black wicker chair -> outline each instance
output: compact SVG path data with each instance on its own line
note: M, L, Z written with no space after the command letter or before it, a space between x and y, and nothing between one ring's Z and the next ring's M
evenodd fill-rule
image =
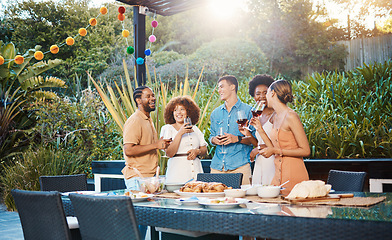
M33 239L31 240L42 239L56 239L60 240L65 239L67 240L72 239L81 239L76 218L70 217L66 218L63 208L61 197L59 192L45 192L35 191L15 190L14 188L11 192L15 202L18 212L23 230L24 237L26 240Z
M64 192L79 191L83 191L87 190L87 178L85 174L78 174L76 175L69 175L47 176L40 176L40 181L41 191L55 191Z
M197 176L197 181L210 182L220 182L224 184L229 187L236 188L240 188L242 180L243 174L241 173L199 173Z
M366 176L366 172L354 172L348 171L330 170L329 173L327 183L332 185L332 189L338 191L350 191L361 192L363 191L365 176Z
M131 198L118 196L112 197L104 196L96 196L76 194L70 194L69 196L74 207L76 215L78 219L82 239L106 240L107 239L130 239L137 240L141 239L135 214Z

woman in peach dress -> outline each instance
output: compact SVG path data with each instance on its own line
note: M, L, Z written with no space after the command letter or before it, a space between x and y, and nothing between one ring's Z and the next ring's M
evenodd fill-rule
M267 92L267 102L269 107L273 108L276 114L272 117L273 127L269 138L266 134L263 128L259 122L252 118L251 123L256 129L266 143L267 147L259 151L262 156L267 157L275 154L275 174L271 184L274 185L279 185L289 180L282 192L283 195L288 195L292 189L296 184L309 179L308 173L303 161L303 157L310 155L310 148L303 126L297 113L288 107L286 104L293 101L292 89L288 81L284 80L279 80L272 83Z

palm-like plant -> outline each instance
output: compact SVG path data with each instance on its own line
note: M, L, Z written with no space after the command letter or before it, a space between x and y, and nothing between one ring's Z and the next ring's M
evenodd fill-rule
M137 107L132 97L134 87L131 82L125 61L123 61L125 76L125 83L121 79L121 85L115 84L116 91L109 85L106 86L107 92L105 92L102 83L98 83L89 75L90 78L97 90L102 100L115 121L120 132L123 133L123 126L128 117L133 114ZM192 87L189 82L187 74L184 81L179 83L176 79L175 88L169 89L169 86L161 81L157 81L157 77L154 71L154 77L155 81L153 83L148 67L147 69L147 85L151 87L155 93L158 105L157 109L151 116L158 133L164 124L164 110L167 104L172 97L179 96L189 95L195 100L198 94L203 71L202 69L196 84ZM203 105L204 105L201 116L197 125L200 130L205 133L208 126L210 113L208 111L211 104L216 107L220 100L212 98L217 87L215 87L208 99ZM166 159L161 159L160 163L162 174L165 170L166 164ZM136 82L135 85L137 87Z

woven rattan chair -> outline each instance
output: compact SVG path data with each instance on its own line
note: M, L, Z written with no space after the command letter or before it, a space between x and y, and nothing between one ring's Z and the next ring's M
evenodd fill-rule
M75 217L65 217L61 197L59 192L47 192L33 191L17 190L13 189L11 193L14 198L23 230L24 237L26 240L47 239L67 240L72 239L81 239L77 221Z
M330 170L329 173L327 183L332 185L332 189L338 191L350 191L361 192L363 191L365 176L366 176L366 172L354 172L348 171Z
M74 207L77 218L78 218L82 239L106 240L109 239L130 239L137 240L141 239L135 214L131 198L118 196L111 197L105 196L96 196L77 194L70 194L69 196Z
M40 176L40 181L41 191L55 191L64 192L79 191L83 191L87 190L87 179L85 174L78 174L76 175L69 175L47 176Z
M220 182L224 184L229 187L238 188L240 188L242 180L243 174L241 173L201 173L197 174L197 181L210 182Z

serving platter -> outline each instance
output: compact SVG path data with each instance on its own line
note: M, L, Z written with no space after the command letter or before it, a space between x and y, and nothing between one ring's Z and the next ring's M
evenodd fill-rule
M60 194L64 196L69 196L69 194L73 193L87 195L97 195L102 193L95 191L73 191L71 192L65 192ZM106 195L107 195L107 193L103 193Z
M145 201L149 198L153 197L153 194L144 194L148 196L143 197L139 197L135 196L137 197L131 197L130 195L130 199L131 198L133 202L138 202Z
M199 201L199 204L204 206L208 208L215 209L229 209L237 207L241 204L245 204L249 201L248 200L239 198L236 198L236 203L214 203L210 202L216 199L213 199L204 199ZM223 200L221 199L217 199L218 200Z
M193 197L191 196L200 197L224 197L226 193L222 192L204 193L186 192L181 192L180 190L176 190L173 192L183 197Z

